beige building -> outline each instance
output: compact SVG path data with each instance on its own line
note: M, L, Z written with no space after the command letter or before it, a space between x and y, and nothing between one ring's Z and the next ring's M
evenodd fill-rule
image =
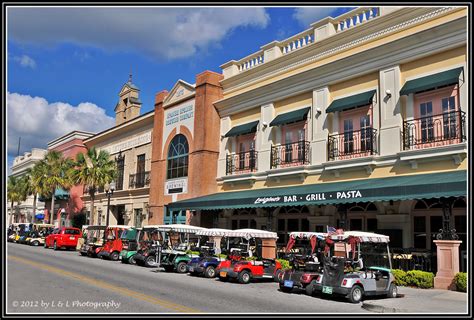
M89 148L94 147L98 150L105 150L109 152L112 159L117 162L118 176L115 182L116 186L110 200L110 209L109 224L131 225L140 227L148 222L148 213L149 193L151 160L151 146L154 115L154 111L140 115L141 103L139 99L139 90L130 80L122 88L119 94L119 101L115 109L116 113L116 126L104 131L84 140L84 144ZM94 204L95 208L94 220L87 223L105 225L107 216L107 205L108 199L104 190L99 190L95 198ZM83 198L86 210L90 212L90 196L85 192Z
M28 169L32 168L33 166L44 158L47 152L47 151L43 149L33 148L30 152L26 152L23 156L18 156L14 159L13 164L11 168L11 175L16 177L20 177L24 175ZM15 215L14 216L13 222L34 222L34 217L33 208L34 196L30 195L25 201L20 203L20 204L14 211ZM39 201L38 196L36 206L36 213L43 213L45 206L44 202ZM8 209L9 216L11 212L11 204L9 204Z

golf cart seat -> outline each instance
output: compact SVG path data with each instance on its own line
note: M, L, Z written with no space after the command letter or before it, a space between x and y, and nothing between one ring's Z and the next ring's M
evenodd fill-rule
M320 267L320 263L312 262L306 262L305 265L305 270L308 271L318 271Z

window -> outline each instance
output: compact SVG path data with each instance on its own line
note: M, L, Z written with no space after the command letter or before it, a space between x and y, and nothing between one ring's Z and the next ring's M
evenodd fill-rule
M371 134L370 119L369 115L365 115L360 118L360 127L361 151L370 151L372 146L371 139L372 135Z
M421 125L421 131L422 143L427 142L433 140L434 134L433 123L432 112L433 114L432 107L432 103L430 100L429 102L421 103L420 105Z
M124 168L124 160L125 156L118 155L116 162L117 166L117 175L116 186L116 190L123 190L123 186Z
M144 187L145 183L145 154L142 154L137 156L137 162L136 181L136 186L137 188Z
M456 138L456 128L455 97L453 96L442 99L443 122L443 130L445 139L449 139Z
M187 140L184 135L179 134L174 137L171 142L168 153L168 158L167 175L167 179L170 179L188 176L188 163L189 149Z
M346 119L348 120L344 120L344 153L352 153L354 145L353 144L353 124L352 119Z
M426 218L423 216L415 216L413 221L414 229L414 247L418 249L426 249Z

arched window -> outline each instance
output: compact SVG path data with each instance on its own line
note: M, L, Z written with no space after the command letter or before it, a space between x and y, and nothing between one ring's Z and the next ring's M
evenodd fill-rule
M170 144L167 161L167 179L170 179L188 176L188 164L189 148L187 140L184 135L179 134L175 136L172 140Z

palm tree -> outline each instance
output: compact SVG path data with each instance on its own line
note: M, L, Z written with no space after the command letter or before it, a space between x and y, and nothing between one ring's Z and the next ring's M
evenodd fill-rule
M76 157L76 167L73 171L73 182L76 184L82 184L86 189L91 199L90 208L89 224L94 224L94 205L95 195L99 188L103 188L107 184L113 181L117 175L117 169L116 162L110 158L110 155L107 151L101 150L98 153L94 146L83 153L78 153Z
M20 183L19 178L18 178L14 176L10 176L8 177L7 188L7 194L8 200L11 204L10 219L10 226L13 222L13 220L14 204L15 202L19 202L21 198L19 187L20 187Z
M43 166L41 171L41 178L43 185L43 193L51 196L51 222L54 222L54 212L55 192L57 188L69 189L73 184L71 177L71 170L74 165L72 160L63 156L61 152L55 151L49 151L43 160L41 165Z
M47 174L45 162L38 162L31 168L27 169L27 173L26 173L29 178L29 189L28 187L29 194L32 194L34 198L33 201L33 221L35 221L36 210L37 202L37 195L44 193L45 189L43 178Z

